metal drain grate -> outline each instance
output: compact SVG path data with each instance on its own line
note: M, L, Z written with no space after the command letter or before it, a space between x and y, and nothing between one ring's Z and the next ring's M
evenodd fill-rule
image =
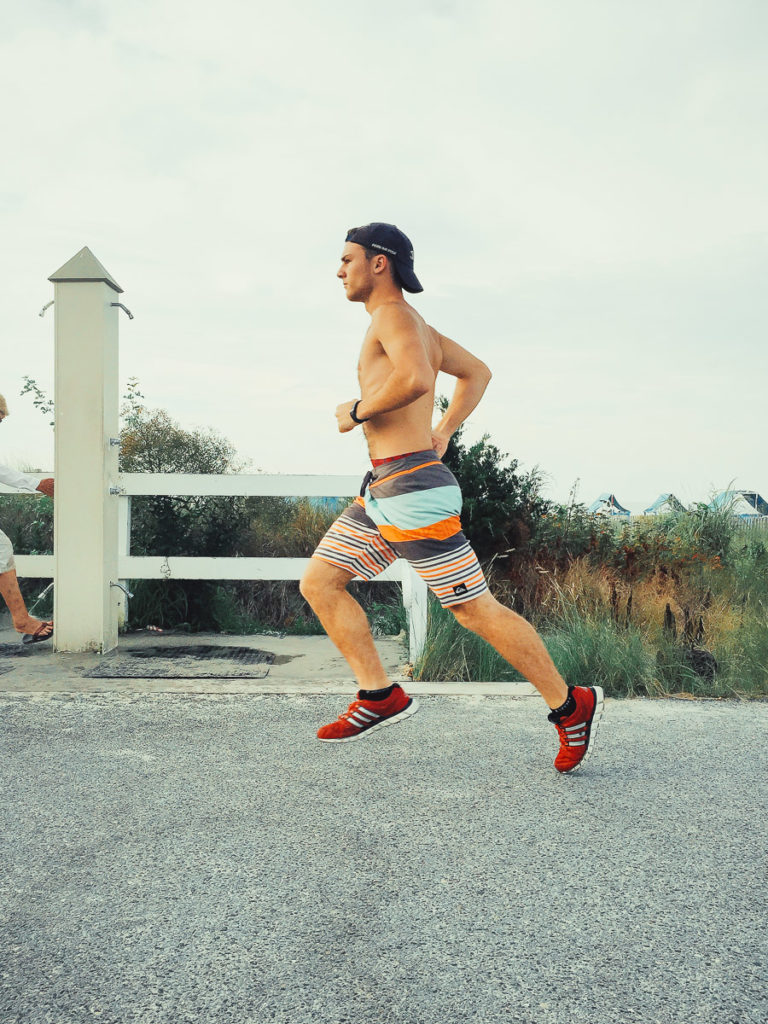
M32 645L26 645L18 642L16 643L4 643L0 644L0 657L16 657L29 655Z
M231 647L211 645L187 645L183 646L161 646L143 647L106 657L96 666L83 672L85 678L265 678L276 657L273 653L246 647Z
M273 653L242 646L209 645L171 645L142 647L122 652L124 656L135 658L155 658L159 657L173 660L187 657L202 660L220 659L245 664L271 664L275 657Z

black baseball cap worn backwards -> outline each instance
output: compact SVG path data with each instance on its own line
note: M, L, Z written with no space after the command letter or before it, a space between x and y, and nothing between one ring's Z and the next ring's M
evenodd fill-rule
M412 244L406 235L394 225L382 222L373 222L364 226L349 229L345 241L358 244L367 249L379 250L393 260L404 289L411 293L423 292L423 288L414 272L414 256Z

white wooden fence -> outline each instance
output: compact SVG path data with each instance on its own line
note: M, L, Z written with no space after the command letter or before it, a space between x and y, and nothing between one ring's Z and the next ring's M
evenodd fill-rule
M739 524L742 529L757 529L768 526L768 515L766 516L758 516L747 519L742 519Z
M119 499L119 537L118 570L121 581L145 579L224 580L300 580L309 562L308 558L194 557L186 556L134 556L130 551L131 499L138 496L218 496L341 497L358 494L361 480L357 477L309 475L121 474L114 489ZM427 587L406 561L399 559L371 582L394 581L402 583L404 605L408 616L411 660L415 660L423 650L427 621ZM17 571L20 576L53 579L55 574L55 557L51 555L16 555ZM0 493L19 493L0 485Z

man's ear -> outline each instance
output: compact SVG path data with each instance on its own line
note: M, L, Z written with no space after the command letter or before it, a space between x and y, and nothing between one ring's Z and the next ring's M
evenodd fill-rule
M387 271L388 262L387 257L382 254L377 254L373 259L373 264L372 268L375 273L381 273Z

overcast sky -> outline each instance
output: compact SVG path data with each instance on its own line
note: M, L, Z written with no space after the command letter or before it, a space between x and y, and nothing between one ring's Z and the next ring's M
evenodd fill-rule
M635 512L667 490L690 502L734 483L768 496L765 413L767 370L768 5L761 0L503 0L322 3L224 0L200 8L181 1L28 0L5 11L0 53L3 96L1 386L13 413L2 429L1 461L52 468L53 432L20 391L24 373L53 390L53 311L37 316L54 291L47 278L86 244L120 284L135 320L120 320L121 379L137 376L149 405L165 408L186 428L213 427L230 439L255 471L364 473L367 455L361 433L336 434L335 405L357 397L356 362L368 316L361 305L347 303L335 274L347 227L375 220L393 221L411 237L424 293L412 301L428 321L488 362L495 375L467 430L471 440L485 433L526 468L541 467L549 496L565 501L575 480L584 503L609 490Z

